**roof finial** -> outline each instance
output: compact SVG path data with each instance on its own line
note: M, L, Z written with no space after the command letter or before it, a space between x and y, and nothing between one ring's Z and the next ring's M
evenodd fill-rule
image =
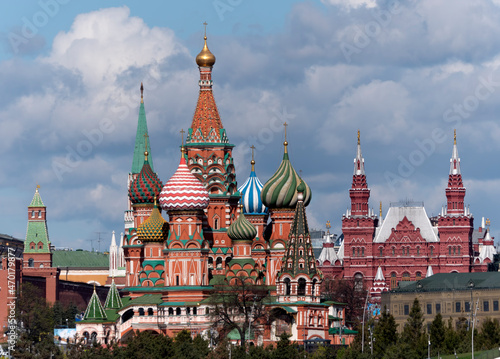
M454 145L458 144L456 142L456 129L454 129Z
M486 225L488 226L488 230L490 225L490 220L488 217L486 220Z
M143 93L144 89L142 81L141 83L141 88L140 86L141 96L141 103L144 103L143 98Z
M36 192L39 192L40 185L38 183L36 186Z
M207 36L206 38L206 29L207 25L208 25L206 21L203 23L204 27L204 38L206 41Z
M181 134L181 151L183 154L185 150L184 147L184 134L185 132L182 128L180 132Z
M329 234L330 233L329 231L331 227L331 224L329 220L326 222L327 233Z
M251 148L252 152L251 169L252 173L255 170L254 165L255 167L254 155L254 151L256 147L253 145L249 148Z
M358 128L357 137L357 144L360 145L360 131Z
M380 201L380 204L379 217L382 218L382 201Z
M149 137L147 133L144 134L145 140L145 149L144 153L145 157L145 161L148 161L148 150L147 152L148 146L148 137Z
M285 149L285 153L287 153L287 144L288 146L287 137L287 129L288 123L287 125L286 120L283 125L284 127L284 131L285 139L283 145L284 143Z

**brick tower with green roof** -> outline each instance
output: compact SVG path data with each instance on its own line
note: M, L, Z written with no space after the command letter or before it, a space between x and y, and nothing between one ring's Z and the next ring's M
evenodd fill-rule
M45 290L45 297L50 303L54 303L58 298L58 285L59 269L52 267L52 253L47 226L46 215L46 207L41 198L39 191L40 186L37 186L34 196L28 207L28 220L23 259L23 276L35 276L44 278Z
M39 186L37 186L34 196L28 208L28 221L27 230L24 248L25 267L52 267L52 255L47 227L46 216L46 208L41 198L39 191Z

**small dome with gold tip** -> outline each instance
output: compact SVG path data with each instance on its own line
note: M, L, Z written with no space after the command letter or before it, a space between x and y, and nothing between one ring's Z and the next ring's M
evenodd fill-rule
M159 211L156 202L156 197L155 200L155 204L150 216L139 226L137 230L137 234L139 238L143 243L148 242L162 242L166 240L168 236L168 224L162 216Z
M257 235L257 231L255 227L247 220L243 213L243 209L241 206L239 217L228 227L227 232L228 236L233 240L252 240Z
M199 67L212 67L215 63L216 59L214 55L212 54L208 48L207 43L207 38L208 37L204 36L204 46L200 53L196 56L196 62Z

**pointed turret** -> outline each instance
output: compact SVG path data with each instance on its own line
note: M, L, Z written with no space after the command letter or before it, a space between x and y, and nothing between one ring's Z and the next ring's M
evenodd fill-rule
M433 270L431 265L429 265L426 273L426 278L427 278L433 275L433 273L434 275Z
M143 165L143 156L146 151L149 153L149 164L154 172L153 160L151 156L151 150L150 145L146 139L148 136L148 131L145 111L144 104L143 94L144 88L141 82L141 100L139 112L135 143L133 159L131 171L132 174L137 174L140 172Z
M290 232L285 255L283 258L282 269L281 271L295 277L301 274L305 274L311 277L317 274L316 263L313 252L312 247L305 209L304 200L304 195L306 188L304 181L301 181L297 189L298 195L294 218Z
M106 309L119 309L123 306L120 295L116 286L114 279L113 279L109 290L107 296L104 307Z
M229 143L225 131L222 124L212 90L213 83L212 78L212 69L215 62L215 57L208 48L207 43L207 37L205 32L204 41L204 46L202 50L196 57L196 62L199 67L200 75L199 85L200 89L198 100L191 127L188 132L188 136L186 141L186 145L197 143Z
M460 159L458 156L457 142L456 135L456 129L454 132L454 141L452 153L452 156L450 160L450 168L448 186L446 190L447 204L447 214L456 216L465 214L464 199L466 190L463 184L460 168Z
M51 253L46 218L46 208L41 198L39 191L40 186L37 186L34 196L28 208L28 223L24 249L24 253L44 253L46 254ZM31 267L35 266L38 267L42 264L50 267L47 262L50 258L45 258L42 260L40 256L41 263L31 263Z
M354 160L354 169L352 185L350 191L349 190L351 201L351 210L348 216L368 216L370 215L368 206L368 202L370 194L370 191L367 184L364 166L364 159L362 156L360 141L360 132L358 129L357 147L357 151L356 156Z
M93 293L86 310L84 314L84 320L106 320L107 318L105 311L101 303L94 287L94 289Z
M109 275L112 277L116 276L116 272L118 268L118 248L116 244L115 233L113 230L112 235L111 243L109 251Z

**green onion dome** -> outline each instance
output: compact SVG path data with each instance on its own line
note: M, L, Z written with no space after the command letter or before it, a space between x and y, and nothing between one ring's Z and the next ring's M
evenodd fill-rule
M228 236L233 240L253 240L257 234L257 230L246 218L243 213L242 208L238 217L228 228L227 231Z
M302 181L304 183L303 196L304 206L307 206L311 200L311 189L298 175L290 162L287 150L288 143L285 140L285 150L282 162L276 172L264 185L261 194L261 199L265 206L269 208L294 208L298 200L298 193L297 188Z
M137 234L139 238L142 242L162 242L166 240L168 235L168 223L164 219L158 209L155 198L154 200L155 204L153 209L149 218L144 221L137 229Z

